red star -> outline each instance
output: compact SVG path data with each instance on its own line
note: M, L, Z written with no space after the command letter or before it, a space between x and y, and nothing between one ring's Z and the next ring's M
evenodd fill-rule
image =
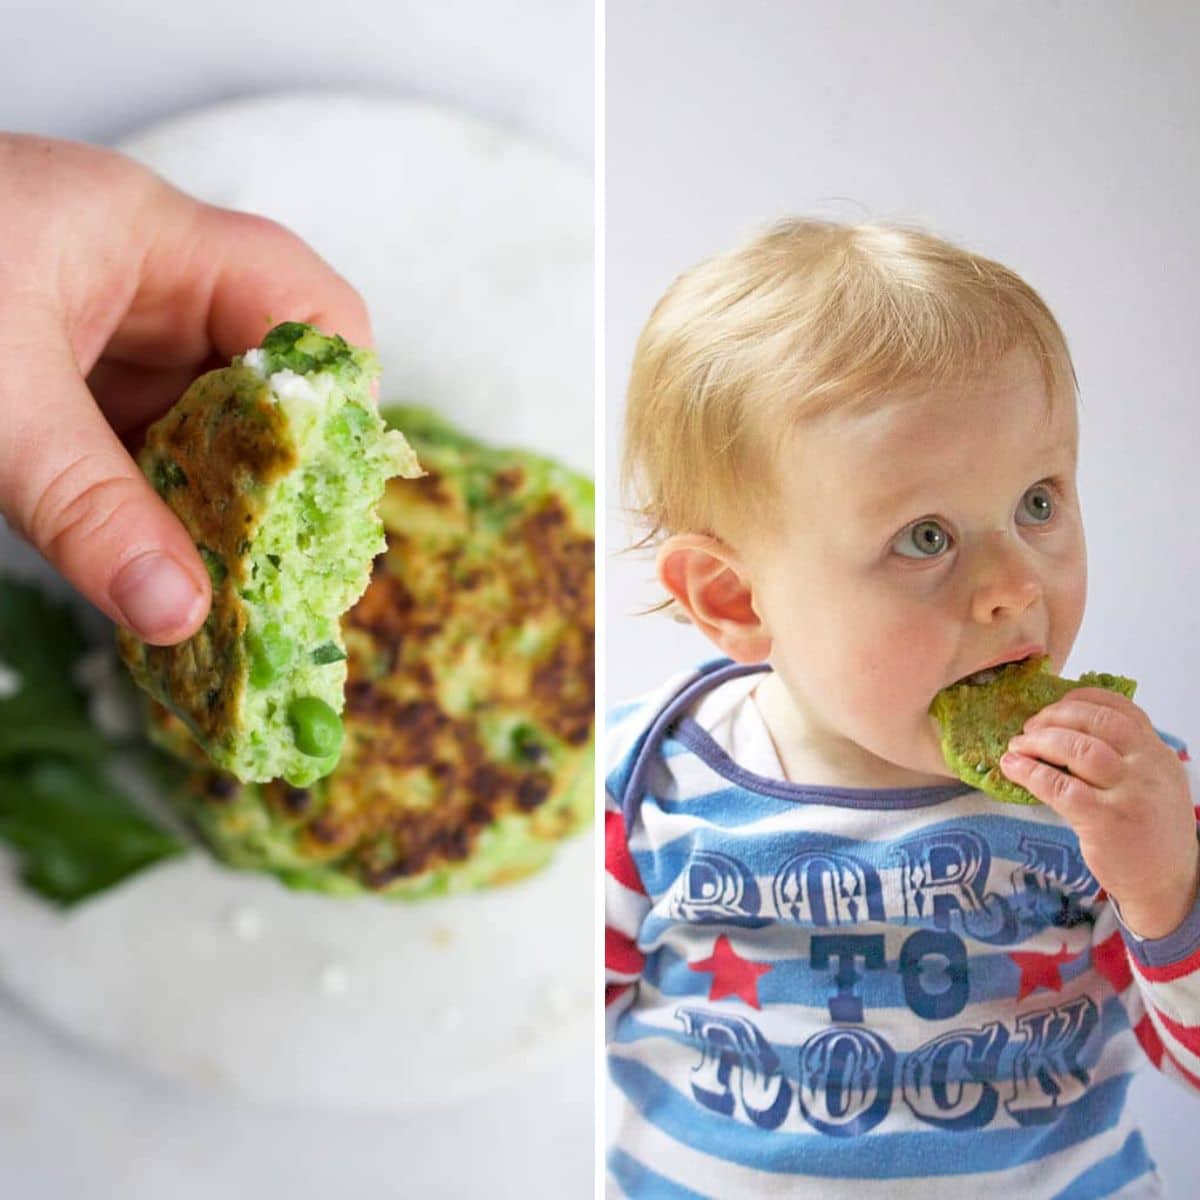
M1017 1000L1021 1000L1041 986L1050 990L1061 991L1063 984L1059 967L1077 956L1066 951L1065 943L1061 943L1061 951L1053 955L1030 953L1010 953L1009 957L1017 964L1021 972L1020 986Z
M738 957L726 935L722 934L717 938L712 955L706 959L687 963L692 971L714 973L708 999L715 1000L731 995L737 996L756 1009L761 1008L757 995L757 978L773 969L771 964L755 962Z

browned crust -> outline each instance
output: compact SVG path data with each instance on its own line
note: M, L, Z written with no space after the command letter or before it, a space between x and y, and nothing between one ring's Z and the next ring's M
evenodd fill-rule
M519 466L495 474L489 500L509 500L520 506L494 540L473 531L459 490L433 468L421 481L392 481L384 508L390 549L376 559L369 587L343 623L349 657L343 758L335 772L308 791L276 781L260 789L274 822L289 830L304 859L337 865L372 890L469 856L481 831L508 813L535 814L533 836L556 838L572 823L568 813L540 812L549 796L563 796L591 734L594 703L594 543L555 494L523 494L528 482ZM499 758L483 736L485 721L514 713L536 733L526 753ZM230 800L212 794L213 773L201 770L193 784L216 815ZM523 654L513 645L522 629L538 629L543 650ZM477 679L468 700L447 693L447 680ZM434 505L446 518L429 534L420 518Z
M234 366L209 373L196 380L168 414L149 428L139 462L181 520L209 566L213 579L213 601L208 619L195 636L176 646L147 646L123 629L118 636L119 651L143 686L169 703L205 740L218 742L236 727L245 683L243 637L247 620L235 586L245 580L247 546L263 517L266 488L297 466L298 458L286 415L271 401L267 382L248 369Z

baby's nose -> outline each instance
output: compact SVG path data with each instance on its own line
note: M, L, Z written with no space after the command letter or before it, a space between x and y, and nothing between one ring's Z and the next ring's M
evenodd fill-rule
M1030 559L1028 550L1020 542L1004 532L998 532L987 537L979 552L972 596L972 616L981 623L989 623L1024 612L1041 598L1043 591L1041 579Z

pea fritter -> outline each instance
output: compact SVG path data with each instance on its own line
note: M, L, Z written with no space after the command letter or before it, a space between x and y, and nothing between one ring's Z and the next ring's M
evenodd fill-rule
M385 415L406 432L427 473L415 483L392 481L381 505L388 546L376 559L367 591L342 621L348 668L343 753L336 770L308 788L282 781L246 786L198 758L180 806L216 853L234 866L272 871L293 886L335 893L372 892L404 899L497 884L523 877L548 863L557 841L589 822L593 804L594 622L594 502L591 482L555 463L528 453L484 447L423 410L395 408ZM160 742L187 754L178 721L159 708L153 718Z
M209 570L214 597L210 614L195 636L171 648L145 644L127 630L118 631L118 646L137 683L179 718L213 763L246 783L280 779L304 787L333 769L342 745L346 649L340 631L339 618L366 588L372 559L386 546L377 507L389 476L417 477L421 471L402 433L386 430L369 390L377 371L374 355L306 325L287 322L270 331L260 347L197 379L175 406L150 429L138 462L189 532Z
M1129 678L1103 673L1084 673L1077 682L1051 674L1048 655L1003 666L986 683L961 682L939 692L930 708L941 729L940 745L946 763L957 778L1001 801L1028 805L1040 803L1028 790L1005 777L998 764L1011 738L1019 733L1030 716L1079 687L1099 687L1132 698L1137 684Z

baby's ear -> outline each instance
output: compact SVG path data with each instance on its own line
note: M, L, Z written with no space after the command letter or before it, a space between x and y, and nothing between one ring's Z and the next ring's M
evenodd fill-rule
M763 661L770 655L771 639L754 608L752 588L746 568L732 548L715 536L696 534L676 534L666 539L658 549L657 572L662 586L670 593L704 635L733 660L746 663Z

